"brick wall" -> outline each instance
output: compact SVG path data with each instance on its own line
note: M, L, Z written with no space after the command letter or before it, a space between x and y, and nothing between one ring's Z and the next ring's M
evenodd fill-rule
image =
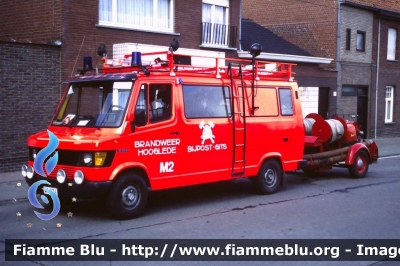
M101 63L96 51L100 43L104 43L107 48L109 58L112 58L112 45L116 43L137 43L168 46L174 37L178 37L181 47L195 49L206 49L198 47L201 43L202 0L193 0L189 1L175 0L175 8L174 33L156 33L137 30L117 29L109 27L102 27L98 26L98 1L70 1L64 0L63 21L63 33L62 62L63 66L62 77L64 79L76 74L77 68L82 68L83 60L83 56L88 55L93 56L93 67L101 67ZM239 27L239 21L240 1L236 0L231 0L229 8L230 24ZM223 50L229 56L236 56L236 51Z
M396 137L400 136L400 65L399 61L391 61L387 60L388 28L394 28L398 30L398 33L396 47L396 59L400 58L400 20L391 20L383 18L380 19L381 24L380 29L380 50L379 65L378 96L378 109L375 104L376 91L375 87L376 81L376 73L378 50L378 41L379 17L374 17L374 32L373 45L374 47L372 56L374 60L373 65L372 78L373 88L370 93L372 101L370 103L370 130L369 132L371 137L377 136L378 137ZM395 86L394 96L393 123L385 123L385 106L386 86ZM375 120L375 112L377 116L376 123Z
M168 46L174 37L178 37L181 47L196 49L204 49L199 47L201 40L202 0L193 0L189 1L179 0L174 0L174 33L156 33L137 30L119 29L108 27L102 27L98 26L99 0L89 1L49 0L16 1L8 0L3 2L0 11L1 18L5 18L0 29L0 40L7 41L14 39L18 42L49 43L58 40L62 41L61 55L62 69L62 81L76 74L78 69L83 67L82 56L89 55L93 57L93 66L101 67L101 63L97 54L97 48L100 43L104 43L108 49L108 55L112 59L112 43L138 43ZM239 27L240 0L231 0L229 8L230 25ZM236 56L236 51L224 50L228 56Z
M376 8L386 9L392 11L396 11L396 12L400 11L400 2L397 0L351 0L346 2L351 2L353 3Z
M374 13L374 8L379 8L395 12L400 12L400 0L347 0L341 7L341 59L342 71L338 73L339 85L332 80L329 87L331 88L330 95L337 89L337 98L329 96L329 111L336 109L336 101L339 115L350 116L356 112L356 97L341 97L341 85L360 85L368 88L368 131L370 137L374 137L375 125L375 110L377 110L377 136L400 136L400 72L400 63L396 61L386 61L387 47L387 27L397 28L398 32L397 39L397 59L400 59L400 20L381 18L381 32L378 101L378 108L375 107L376 64L377 60L378 13ZM337 34L337 0L310 1L288 0L284 1L276 0L243 0L243 18L247 18L271 30L278 35L316 56L333 58L331 66L327 66L328 69L335 69ZM385 104L385 88L389 85L395 86L394 111L394 123L384 124ZM355 52L357 30L366 31L366 52ZM305 85L299 83L314 83L319 77L318 73L315 77L300 74L297 78L300 86L316 86L309 84ZM345 50L347 27L352 30L350 51ZM359 7L347 5L349 3L359 4ZM369 11L361 6L372 7Z
M3 19L0 29L0 77L2 84L0 88L0 172L18 170L21 164L27 160L26 142L29 135L47 128L61 95L60 80L64 80L76 74L78 69L82 68L84 56L88 55L93 57L93 67L101 67L101 63L97 54L97 48L101 42L107 46L109 57L112 58L112 43L138 43L167 46L174 37L178 37L181 47L196 49L200 49L201 37L202 0L193 0L189 1L179 0L174 0L174 23L175 27L173 33L158 33L135 30L119 29L108 27L100 27L98 24L99 0L88 1L68 0L34 0L26 1L6 0L1 2L0 15ZM230 25L239 27L240 0L231 0L229 9ZM42 44L51 44L56 40L62 40L62 47L57 47ZM227 55L232 57L236 56L236 51L223 50Z
M0 30L0 40L9 41L13 38L19 42L45 43L56 40L61 38L61 31L62 27L61 22L61 0L31 0L27 1L7 0L1 1L0 16L2 19Z
M368 11L362 10L356 8L345 6L341 6L341 36L340 59L342 61L347 61L363 63L372 63L372 49L373 27L373 13ZM361 52L356 50L356 45L357 31L365 32L365 51ZM348 28L351 32L350 50L346 50L346 31Z
M0 172L14 171L19 170L22 164L28 160L27 139L30 135L46 129L49 124L60 97L60 49L55 46L12 43L0 42L0 145Z
M243 0L243 18L248 18L261 25L271 30L276 34L282 37L312 54L313 56L331 58L336 59L336 36L337 6L336 2L331 0L309 1L287 0L288 1L274 0L267 1L263 0Z

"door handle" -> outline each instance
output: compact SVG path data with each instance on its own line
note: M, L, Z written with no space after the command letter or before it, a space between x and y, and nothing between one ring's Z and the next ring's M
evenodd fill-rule
M287 136L286 138L285 136L283 139L284 142L287 142L288 140Z
M171 135L180 135L180 132L178 131L173 131L175 132L170 132Z

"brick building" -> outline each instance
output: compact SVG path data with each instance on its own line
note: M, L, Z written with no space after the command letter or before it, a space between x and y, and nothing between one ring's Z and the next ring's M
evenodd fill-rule
M180 47L204 53L223 53L227 56L235 57L238 44L238 31L240 24L240 0L190 0L138 0L134 2L123 0L96 0L84 1L57 0L23 1L6 0L2 2L0 14L3 19L0 31L0 77L3 85L0 89L0 130L0 172L18 170L20 165L27 160L26 140L29 135L46 128L61 96L61 81L75 75L78 69L83 67L83 56L93 56L93 67L101 67L101 62L96 50L101 42L108 48L108 57L113 59L113 44L133 44L142 49L158 47L168 47L173 38L179 38Z
M257 58L271 61L286 62L290 62L296 64L293 68L295 78L298 83L300 92L303 114L304 118L308 113L317 113L326 119L333 115L336 110L335 102L329 100L329 95L333 93L336 89L336 72L326 67L321 67L331 64L332 58L324 58L312 56L309 52L275 34L270 30L260 25L249 19L242 19L241 30L241 44L243 51L238 52L239 57L250 57L248 51L252 44L258 42L263 48L263 52Z
M28 136L40 130L46 129L51 119L61 94L60 87L60 49L56 46L40 44L27 44L4 42L0 42L0 80L1 84L0 89L0 172L13 171L17 170L22 163L26 162L28 153L26 145Z
M290 0L284 1L243 0L242 17L253 21L277 35L308 52L313 56L334 59L330 65L320 67L336 74L336 85L332 87L329 96L329 110L334 106L335 113L348 120L357 120L364 130L367 137L392 136L400 136L400 95L398 91L400 84L400 65L398 61L400 50L400 43L398 39L398 32L400 28L400 5L398 1L350 0L339 1L335 0L311 1Z

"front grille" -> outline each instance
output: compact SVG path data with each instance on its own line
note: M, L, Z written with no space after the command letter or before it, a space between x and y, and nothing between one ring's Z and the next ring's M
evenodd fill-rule
M57 171L61 169L65 171L68 180L69 179L73 179L74 171L74 167L68 166L62 165L64 166L56 165L56 166L52 172L47 176L51 178L56 178Z
M82 166L86 167L88 166L83 163L83 158L84 154L90 153L93 154L93 152L89 151L81 151L61 150L57 150L58 154L58 160L57 164L68 166ZM103 166L104 167L110 166L114 157L115 153L115 151L105 151L107 152L107 156ZM37 153L43 148L41 148L29 147L29 160L34 161L33 154L33 149L35 149Z

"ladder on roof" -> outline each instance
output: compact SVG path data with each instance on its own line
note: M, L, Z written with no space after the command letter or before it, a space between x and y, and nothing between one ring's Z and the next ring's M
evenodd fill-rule
M245 92L243 78L243 74L241 66L239 66L239 75L241 79L241 88L239 89L236 83L233 82L233 78L232 69L231 63L228 64L228 70L230 74L232 93L232 112L233 140L233 150L232 167L231 176L239 176L245 174L246 156L246 125L245 102Z

